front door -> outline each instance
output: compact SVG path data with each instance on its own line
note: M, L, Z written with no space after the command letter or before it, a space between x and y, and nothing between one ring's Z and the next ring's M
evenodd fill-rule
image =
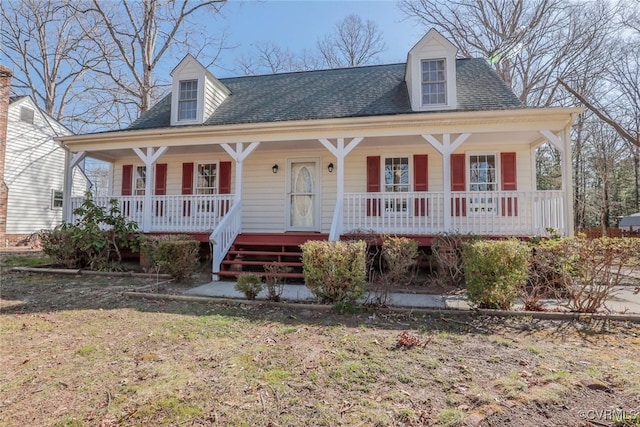
M290 159L288 162L288 168L287 225L287 230L292 231L320 231L319 212L319 199L320 191L318 171L319 161L316 159Z

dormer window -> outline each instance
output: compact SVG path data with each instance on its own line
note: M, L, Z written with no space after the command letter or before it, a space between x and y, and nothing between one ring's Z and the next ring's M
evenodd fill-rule
M457 63L456 59L457 49L454 45L435 30L431 29L408 53L405 75L405 80L409 94L412 111L436 111L455 110L457 106L457 82L456 71Z
M446 84L445 59L434 59L432 60L424 60L421 62L422 70L422 105L425 106L443 104L447 104L446 95Z
M178 121L191 120L197 120L197 114L198 80L183 80L185 81L180 81L178 109Z

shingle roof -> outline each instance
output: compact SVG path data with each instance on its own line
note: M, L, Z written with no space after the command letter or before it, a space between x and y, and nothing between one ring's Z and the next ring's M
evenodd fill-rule
M202 125L214 125L253 123L389 115L412 113L406 84L404 80L405 63L384 65L231 78L219 79L232 93ZM458 59L456 63L457 81L457 111L498 110L523 107L520 102L483 59ZM127 129L144 129L170 127L171 94L168 94Z

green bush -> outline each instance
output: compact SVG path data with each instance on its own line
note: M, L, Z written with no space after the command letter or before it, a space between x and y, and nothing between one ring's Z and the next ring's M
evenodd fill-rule
M190 277L196 269L198 264L200 244L197 240L189 236L183 235L148 235L143 238L141 244L141 252L148 257L151 265L157 267L161 272L169 274L178 281L182 281Z
M301 246L303 253L303 270L305 277L305 284L315 296L325 303L350 302L352 303L364 294L366 280L366 245L365 241L347 242L308 241Z
M137 251L137 224L123 216L120 210L116 199L111 199L108 207L99 206L94 203L91 193L87 191L83 204L73 212L78 218L75 224L64 223L52 230L42 232L41 236L43 251L59 263L69 267L81 268L86 267L101 270L109 268L112 262L118 263L122 261L121 249L128 248Z
M530 265L529 276L526 286L522 288L520 296L523 301L525 310L536 311L544 310L539 300L546 298L564 298L567 294L570 285L572 281L570 268L572 253L569 243L569 239L552 236L551 238L531 240L530 244L532 248L532 256Z
M248 300L255 300L256 296L262 291L263 285L260 276L254 273L245 273L240 275L239 274L235 288L236 290L244 293Z
M528 266L531 250L526 244L517 240L510 240L496 241L485 240L463 245L463 259L464 271L467 289L467 295L471 303L481 308L509 309L514 303L519 290L524 284L528 276Z

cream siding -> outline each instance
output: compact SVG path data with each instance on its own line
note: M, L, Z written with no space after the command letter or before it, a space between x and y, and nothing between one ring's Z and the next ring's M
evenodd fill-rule
M51 229L62 222L62 208L52 208L52 191L63 191L64 181L65 151L53 140L53 136L66 135L70 132L53 120L40 113L30 98L23 98L9 105L5 169L5 181L9 189L7 208L7 234L28 234L43 229ZM84 179L80 172L74 169L74 195L81 195L86 187ZM21 107L34 109L34 123L30 124L20 120Z

